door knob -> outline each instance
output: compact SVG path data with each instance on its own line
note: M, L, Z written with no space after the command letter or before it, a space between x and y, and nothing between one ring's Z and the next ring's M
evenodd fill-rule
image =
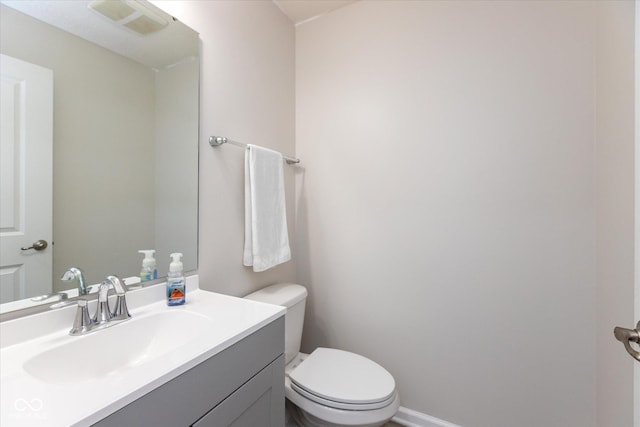
M638 361L640 361L640 351L635 350L630 343L633 342L640 344L640 320L637 324L635 330L618 327L614 327L614 335L616 339L624 344L626 350L632 357Z
M47 248L48 244L45 240L38 240L31 245L33 246L27 247L22 247L21 250L24 251L33 249L37 251L39 251L43 250Z

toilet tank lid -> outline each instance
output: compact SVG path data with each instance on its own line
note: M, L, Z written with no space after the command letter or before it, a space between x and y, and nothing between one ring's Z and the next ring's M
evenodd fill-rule
M307 295L307 291L305 287L301 285L292 283L279 283L263 288L244 297L247 299L282 306L289 308L301 301L305 299Z

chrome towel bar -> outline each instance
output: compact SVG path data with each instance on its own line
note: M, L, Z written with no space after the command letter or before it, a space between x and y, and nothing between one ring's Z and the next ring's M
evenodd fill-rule
M237 147L246 148L247 144L231 140L227 138L218 136L210 136L209 142L212 147L217 147L221 145L226 143L237 146ZM295 164L300 163L300 160L297 158L285 155L283 157L287 164Z

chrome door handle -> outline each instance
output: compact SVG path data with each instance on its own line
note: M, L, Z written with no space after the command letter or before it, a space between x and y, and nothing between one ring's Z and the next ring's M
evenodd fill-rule
M33 249L37 251L39 251L43 250L47 248L48 244L45 240L38 240L31 245L33 246L27 247L22 247L21 250L24 251Z
M631 345L630 342L634 342L640 344L640 320L637 324L635 330L618 327L614 327L614 334L616 339L624 344L626 350L632 357L638 361L640 361L640 351L635 350Z

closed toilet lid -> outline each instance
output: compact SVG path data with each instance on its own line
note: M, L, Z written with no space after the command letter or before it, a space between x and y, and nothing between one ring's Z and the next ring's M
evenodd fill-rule
M341 350L324 348L317 348L298 366L289 375L292 384L305 391L304 395L310 394L324 400L350 405L357 405L386 404L395 396L395 382L391 374L378 364L365 357L349 352Z

